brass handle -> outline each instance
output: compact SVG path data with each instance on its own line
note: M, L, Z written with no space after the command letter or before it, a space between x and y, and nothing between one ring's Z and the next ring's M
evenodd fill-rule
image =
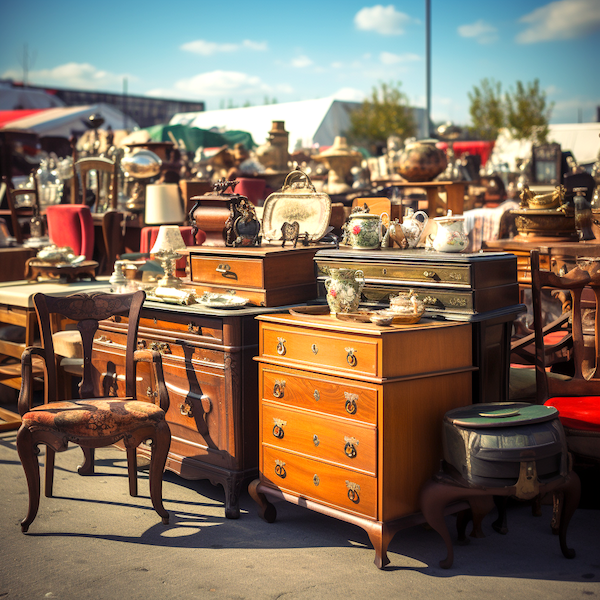
M201 327L192 323L188 323L187 330L188 328L188 332L198 334L202 333L201 332Z
M276 347L278 355L282 355L282 356L286 354L286 349L285 345L286 341L284 338L277 338L278 340L277 347Z
M283 438L285 434L284 429L283 429L287 422L276 419L274 419L274 424L272 432L274 436L278 439L282 439Z
M159 352L163 353L164 354L171 354L171 350L169 344L165 342L161 342L160 344L159 342Z
M159 343L157 342L151 342L150 345L150 349L154 351L159 351Z
M193 417L193 408L191 403L187 401L180 405L179 409L181 414L188 417Z
M360 485L350 481L346 481L346 485L348 489L348 493L347 493L349 500L357 505L360 501Z
M427 270L423 272L423 276L429 278L433 278L436 276L436 272L434 271L427 271Z
M216 272L220 273L224 276L229 270L230 272L230 265L226 264L219 264L217 268L216 267Z
M146 348L147 346L147 344L145 340L140 340L137 342L137 346L138 350L142 350ZM101 339L100 339L97 341L105 341ZM103 337L105 336L100 336Z
M319 446L320 442L320 441L317 435L313 435L313 442L315 446Z
M360 442L354 438L345 437L344 440L346 442L344 448L344 453L350 458L355 458L357 455L357 451L356 447Z
M275 470L275 474L281 478L285 478L287 474L285 468L285 463L281 461L277 460L276 459Z
M345 348L347 355L346 359L349 365L353 367L357 366L357 359L355 355L354 354L355 350L352 348Z
M109 338L107 336L103 335L100 336L93 341L97 342L110 342ZM139 342L138 345L139 347Z
M155 398L158 396L158 392L157 391L153 391L151 387L148 387L146 391L146 395L151 398Z
M284 391L286 384L285 380L277 380L274 382L273 391L273 396L276 398L283 398L284 396Z
M318 475L316 473L313 477L313 482L315 486L318 486L320 483L320 479Z
M345 405L345 409L347 413L352 415L356 414L357 410L357 406L358 394L351 394L345 391L345 399L346 397Z
M312 344L311 349L314 355L315 353L315 356L318 352L318 348L316 344Z
M320 394L319 390L315 389L313 393L314 400L318 402L320 399Z

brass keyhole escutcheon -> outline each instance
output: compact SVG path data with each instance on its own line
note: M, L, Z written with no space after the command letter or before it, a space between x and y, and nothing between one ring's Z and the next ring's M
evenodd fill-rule
M313 442L315 446L319 446L320 442L320 441L317 435L313 435Z
M320 479L318 475L316 473L313 477L313 482L315 486L318 486L320 483Z
M193 417L193 408L191 404L192 403L186 402L182 404L181 404L179 408L180 408L180 413L185 416L189 417Z
M318 352L318 348L316 344L312 344L311 349L314 355L315 353L315 356Z
M276 398L283 398L284 396L284 391L286 384L285 380L277 380L274 382L273 391L273 396Z
M285 345L286 341L284 338L277 338L278 341L276 349L278 354L282 356L286 354L286 349Z
M285 478L287 474L285 468L285 463L281 461L277 460L276 459L275 470L275 474L281 478Z
M353 367L357 365L357 359L354 353L356 351L352 348L345 348L347 355L346 359L348 364Z
M352 394L345 391L345 409L347 413L352 415L356 414L357 410L357 406L358 394Z

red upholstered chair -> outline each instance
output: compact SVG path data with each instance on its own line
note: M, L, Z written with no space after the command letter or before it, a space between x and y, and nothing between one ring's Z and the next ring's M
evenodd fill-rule
M58 246L70 246L77 255L84 254L87 260L92 260L94 249L94 224L89 206L77 204L61 204L47 207L46 212L48 235L51 241Z
M148 226L141 229L140 240L140 252L144 254L149 254L158 236L159 226ZM199 229L194 241L192 237L192 226L179 226L183 239L187 246L202 245L206 239L206 233ZM185 276L186 258L184 257L176 261L176 276L181 277Z
M162 477L170 445L171 435L165 416L169 403L168 393L164 382L160 353L149 350L136 350L140 313L145 297L143 290L128 294L95 293L56 297L38 293L33 297L41 335L41 347L30 346L21 354L22 383L18 406L22 421L17 437L17 448L27 479L29 494L29 507L27 515L21 524L22 532L27 532L38 511L40 495L40 481L38 457L38 445L46 445L45 496L52 497L55 453L67 450L69 443L79 445L83 450L86 461L79 468L80 475L91 475L94 471L94 448L109 446L121 441L126 447L130 495L137 496L136 449L141 443L151 439L150 492L152 504L164 523L168 523L169 515L162 503ZM94 341L100 321L115 315L128 318L125 363L125 397L114 397L106 393L98 395L98 387L105 388L106 381L98 381L93 366ZM65 398L63 389L58 384L54 343L51 324L56 315L60 315L77 323L83 352L83 372L79 391L80 399ZM141 361L153 363L155 392L154 402L136 399L136 365ZM32 356L43 358L46 368L46 403L32 408Z
M536 353L536 372L537 402L556 407L567 437L567 444L576 459L582 462L600 461L600 371L599 367L600 321L600 259L585 262L579 261L576 267L563 276L540 270L539 251L533 250L531 256L532 292ZM574 377L557 379L548 375L548 352L545 346L542 325L542 288L568 291L571 295L571 316L570 320ZM587 286L594 292L591 306L581 298Z

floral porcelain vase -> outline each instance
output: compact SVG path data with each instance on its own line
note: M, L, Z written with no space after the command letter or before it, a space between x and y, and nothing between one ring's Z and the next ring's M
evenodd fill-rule
M362 270L349 269L345 268L328 268L329 277L325 280L326 296L331 314L354 312L358 309L361 297L361 293L365 283L364 275Z
M382 240L382 223L380 215L370 213L358 212L350 215L347 222L344 226L344 239L347 244L356 249L374 249L379 247Z

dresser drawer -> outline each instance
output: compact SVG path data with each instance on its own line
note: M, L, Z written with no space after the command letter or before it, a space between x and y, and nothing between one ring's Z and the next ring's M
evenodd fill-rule
M190 277L192 281L226 286L258 288L265 288L263 260L243 257L227 256L205 256L191 255L191 263Z
M283 326L277 327L266 323L260 329L259 339L261 358L271 358L284 359L289 366L298 366L315 367L320 370L329 367L343 374L354 374L378 376L380 372L380 340L376 338L353 336L319 330L310 329L290 328Z
M375 475L377 471L377 432L376 428L308 411L296 410L280 405L262 402L261 438L263 443L294 451L324 461Z
M284 368L274 368L260 364L259 379L261 383L262 399L299 408L308 409L373 425L377 425L377 409L378 387L367 384L357 385L354 381Z
M377 519L377 478L324 463L263 445L262 451L261 480L265 483L298 496L319 501L339 509Z

